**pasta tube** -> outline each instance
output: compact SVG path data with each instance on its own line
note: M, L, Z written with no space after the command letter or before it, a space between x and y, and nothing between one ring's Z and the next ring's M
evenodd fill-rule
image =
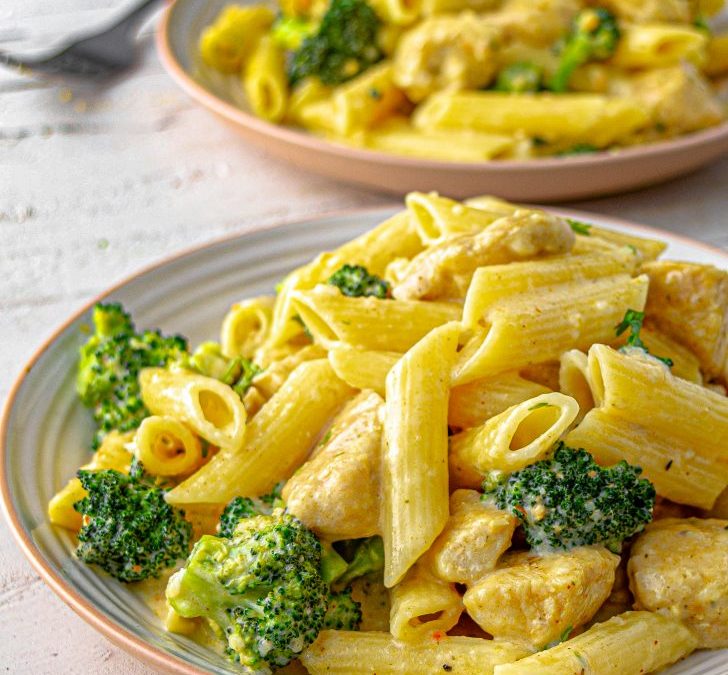
M408 213L403 211L351 241L346 243L333 252L319 255L314 261L290 273L284 280L279 290L273 316L273 323L269 340L271 346L278 346L294 335L303 332L302 326L291 319L295 314L292 304L291 293L296 290L308 290L325 281L344 264L356 264L365 266L370 273L381 276L392 259L399 257L411 258L422 249L422 244L410 220Z
M444 634L456 625L464 608L460 595L453 585L435 577L427 568L427 564L421 561L408 571L404 579L391 590L390 631L396 639L409 642L424 641L438 631Z
M706 60L708 39L705 32L693 27L670 24L644 24L627 26L622 29L616 51L611 60L615 66L628 69L655 68L673 66L686 60L701 66Z
M334 371L338 377L351 386L358 389L372 389L384 397L386 376L402 355L396 352L370 351L355 349L343 346L335 348L328 352L328 357Z
M696 648L697 640L690 631L678 621L661 615L642 611L625 613L593 626L586 632L556 646L513 663L495 667L495 675L580 675L587 672L602 675L635 675L656 671L686 656Z
M626 137L649 124L650 117L636 100L625 98L610 98L594 94L503 94L498 92L472 91L455 93L445 92L432 95L415 111L413 121L416 128L426 130L446 128L465 129L504 134L520 133L541 138L549 142L567 141L572 143L587 142L598 147L605 147Z
M537 461L546 455L558 439L566 432L578 413L578 405L574 399L556 392L538 396L516 405L490 419L481 426L460 433L450 438L449 468L451 482L459 487L479 488L486 474L492 470L514 472Z
M486 312L499 301L514 295L562 283L610 276L620 274L634 274L640 259L629 249L623 248L608 254L574 255L557 256L543 260L520 262L482 267L476 270L467 293L463 313L463 324L467 327L475 327Z
M251 56L244 73L243 84L247 99L254 113L259 117L272 122L280 122L286 113L288 93L288 82L285 70L285 55L275 43L270 35L265 35L260 39Z
M502 216L497 212L490 212L480 209L473 208L434 193L411 192L406 197L405 202L418 234L425 245L430 246L441 242L449 237L464 234L477 234Z
M475 427L513 406L550 391L547 387L524 378L516 370L480 379L451 388L448 415L448 426L460 429Z
M402 579L407 571L430 546L443 528L448 517L447 432L447 408L450 373L460 329L458 323L449 323L432 331L401 358L387 376L384 439L382 460L383 502L383 537L385 553L384 583L391 588Z
M676 502L709 509L728 483L728 456L724 450L728 445L728 398L703 387L674 376L664 364L637 351L630 355L622 354L604 345L595 345L590 349L588 358L589 378L594 399L600 407L589 412L579 426L567 435L566 442L573 447L583 447L592 453L599 463L609 465L624 459L643 468L644 474L654 485L659 494Z
M167 494L167 501L174 504L201 503L225 504L236 495L256 496L267 493L281 480L287 479L305 460L318 435L353 391L336 377L326 359L303 362L294 370L284 384L262 408L250 422L242 449L227 448L218 453L211 461Z
M136 432L134 439L134 454L148 472L158 476L177 476L191 473L199 467L203 460L200 441L184 424L172 417L158 416L153 415L144 419Z
M448 322L460 320L461 307L455 304L415 301L396 301L365 297L346 297L335 288L321 285L309 291L294 291L292 295L293 307L314 337L315 341L328 348L334 347L340 342L367 350L380 350L404 352L434 328Z
M143 402L152 414L172 417L184 422L201 437L218 447L236 450L242 446L245 429L246 413L240 398L231 388L216 379L181 370L168 370L161 368L149 368L142 371L139 377Z
M241 356L251 359L255 352L263 343L270 329L273 306L276 299L267 295L234 304L225 316L222 324L220 340L223 354L229 358Z
M594 397L590 383L587 354L577 349L564 352L560 359L559 380L559 388L561 392L574 399L578 403L579 411L574 421L579 424L583 418L595 405Z
M311 675L335 674L344 675L365 672L380 675L432 675L447 672L457 675L493 675L495 665L516 661L532 652L526 647L509 642L466 637L444 635L440 639L408 643L398 641L388 632L359 632L331 630L323 630L316 641L301 654L300 661Z
M573 348L585 349L597 342L610 342L614 336L614 329L629 308L640 311L645 305L648 281L645 275L632 279L625 274L612 277L558 285L551 289L515 297L500 303L485 315L485 326L477 329L459 353L452 380L459 385L488 375L529 365L559 359L562 353Z
M212 68L227 73L240 72L262 35L272 24L275 17L273 11L264 5L254 5L245 7L230 5L223 10L212 25L208 26L201 35L199 48L203 61Z

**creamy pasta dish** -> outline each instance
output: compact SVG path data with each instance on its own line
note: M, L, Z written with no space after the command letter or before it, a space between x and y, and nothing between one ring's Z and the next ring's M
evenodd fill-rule
M410 193L404 210L348 243L287 274L273 295L239 300L223 319L219 339L191 348L185 338L137 328L120 304L98 304L80 355L76 389L95 420L94 455L48 504L50 521L76 534L78 564L92 564L112 583L132 583L148 596L169 631L190 636L226 654L239 672L548 675L627 675L657 671L699 649L728 649L728 272L708 265L658 259L666 245L485 196L459 203L437 194Z
M276 12L266 4L228 5L201 35L199 76L203 81L220 83L229 76L228 89L244 91L247 106L258 116L271 122L301 127L332 140L362 148L415 157L464 162L571 155L606 151L676 137L720 124L726 119L726 102L718 95L728 73L728 34L712 29L708 19L722 8L723 0L604 0L598 3L581 0L280 0Z

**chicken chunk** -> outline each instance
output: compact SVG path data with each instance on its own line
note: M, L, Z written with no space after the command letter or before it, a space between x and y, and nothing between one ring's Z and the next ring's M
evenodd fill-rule
M495 74L498 64L495 54L498 47L500 31L489 23L487 18L480 17L471 12L466 11L455 15L438 15L427 18L403 35L394 54L394 83L404 90L411 101L418 102L435 92L445 89L456 90L481 88L488 84Z
M534 47L550 47L566 33L573 19L581 8L582 4L579 0L510 0L503 7L501 11L489 15L488 19L494 25L503 30L503 42L522 43Z
M691 0L642 0L638 2L631 0L599 0L597 4L610 10L620 18L626 21L639 24L657 22L691 23L694 17Z
M655 124L661 127L669 135L680 135L719 124L724 120L723 108L704 76L689 62L677 66L653 69L635 77L630 82L629 93L642 103L649 112Z
M635 597L635 608L657 612L680 620L691 628L698 637L702 648L719 648L728 646L728 520L687 518L689 519L665 519L651 524L632 546L628 569L631 590Z
M450 516L445 528L431 548L429 554L433 569L436 575L445 581L472 584L494 569L501 555L510 546L513 533L517 523L516 518L508 513L483 503L480 498L480 493L474 490L456 490L450 497Z
M519 209L512 214L499 219L479 233L453 237L428 248L413 258L401 275L400 283L394 288L393 295L398 299L416 299L463 298L476 269L485 265L503 264L520 260L534 259L543 256L569 252L574 244L575 236L569 224L562 218L539 210Z
M569 551L539 555L528 552L516 552L505 555L496 569L467 590L464 601L467 612L485 631L495 637L525 643L538 649L558 639L568 627L576 628L588 622L610 594L620 558L603 547L578 547Z
M728 272L709 265L671 261L656 261L644 264L643 270L650 277L650 282L646 308L647 319L663 332L690 349L698 357L706 379L716 378L728 383Z
M379 532L379 462L382 428L381 414L385 402L375 392L363 392L346 406L335 421L329 433L310 459L286 483L282 495L290 512L318 535L334 541L372 536Z

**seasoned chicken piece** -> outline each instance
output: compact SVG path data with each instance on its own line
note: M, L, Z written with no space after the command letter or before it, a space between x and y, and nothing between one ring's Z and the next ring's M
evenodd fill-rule
M253 416L267 400L275 394L295 368L303 362L327 357L326 352L320 345L307 345L268 364L263 371L253 378L251 387L247 391L244 397L243 402L249 418Z
M568 627L576 628L589 621L609 595L615 580L615 574L620 558L603 547L577 547L569 551L539 555L528 552L516 552L505 555L496 569L467 590L464 601L467 612L485 631L495 637L525 643L538 649L559 638Z
M650 524L632 546L628 569L631 590L636 599L635 608L657 612L679 620L688 625L699 638L699 647L706 648L728 647L728 520L687 518L689 519L666 519Z
M649 112L655 124L661 127L669 135L680 135L719 124L724 120L723 108L711 88L706 78L689 62L673 67L652 69L631 79L628 87L629 93L642 103Z
M509 0L500 12L491 14L487 17L491 24L503 29L503 42L524 43L529 46L538 47L550 47L567 32L572 20L581 9L582 3L578 0Z
M699 358L703 372L708 380L714 377L728 383L728 272L709 265L671 261L657 261L644 264L642 271L649 275L650 281L646 310L647 319L664 333L689 348Z
M450 516L443 531L430 549L429 555L434 573L444 581L472 584L494 569L501 555L510 546L513 533L517 523L516 518L508 513L483 503L479 491L462 489L455 491L450 498Z
M330 431L309 460L286 483L282 495L290 512L317 534L333 541L371 536L378 533L379 513L379 462L382 428L381 415L384 404L382 398L374 392L362 392L346 406L336 419Z
M451 90L478 89L488 84L494 75L498 66L495 54L499 44L500 31L490 24L487 17L480 17L468 11L452 15L437 15L425 19L403 35L394 54L394 83L405 91L410 100L418 102L435 92L445 89Z
M499 219L477 234L452 237L427 249L413 258L400 276L401 280L392 293L396 299L410 299L463 298L477 267L538 258L542 256L566 253L573 247L575 236L567 221L555 215L538 210L521 209Z

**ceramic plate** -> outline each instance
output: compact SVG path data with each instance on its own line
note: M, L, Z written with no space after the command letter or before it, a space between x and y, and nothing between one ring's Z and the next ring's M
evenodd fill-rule
M161 59L170 74L187 93L222 119L247 140L265 148L271 153L309 171L397 194L404 194L415 189L423 191L436 190L455 198L489 193L513 200L544 202L574 200L634 189L667 180L696 169L728 152L728 123L674 140L609 153L528 161L505 161L462 163L417 159L349 147L327 141L301 130L269 123L249 113L239 78L211 73L202 77L197 66L197 42L202 29L211 23L228 0L177 0L164 13L157 35L157 43ZM252 4L255 0L236 0L240 4Z
M74 545L69 532L48 525L45 505L87 459L92 430L90 415L78 402L73 388L78 348L85 338L79 328L90 321L90 303L61 326L25 368L9 396L0 425L0 485L3 504L14 536L36 570L59 596L83 618L117 644L158 669L178 673L220 673L235 672L227 661L184 637L167 634L153 613L132 589L78 562L72 555ZM323 249L330 249L379 223L395 211L379 209L318 218L225 239L174 257L142 272L105 293L102 298L122 302L132 312L138 326L186 334L193 344L217 337L220 323L230 305L241 298L272 292L275 284L291 269L306 262ZM646 234L669 241L668 257L704 262L728 268L728 253L666 233L649 230ZM666 673L716 675L728 673L728 650L696 654ZM645 234L641 227L586 213L562 212L570 216L627 232Z

